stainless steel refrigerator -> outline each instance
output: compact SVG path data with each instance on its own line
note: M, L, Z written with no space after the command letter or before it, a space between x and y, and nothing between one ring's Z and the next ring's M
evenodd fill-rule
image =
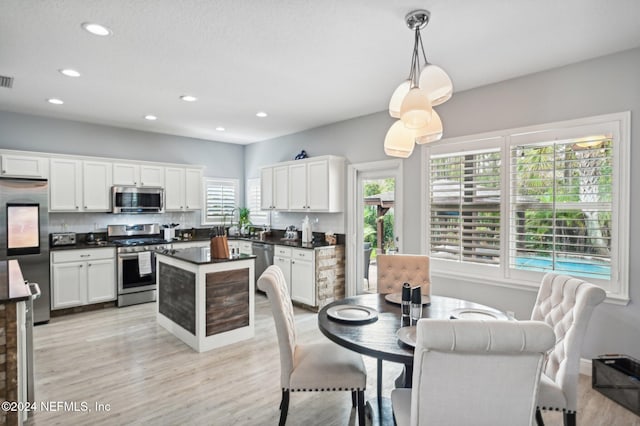
M25 280L31 283L37 283L41 291L41 296L33 302L33 322L37 324L49 321L50 317L50 268L48 232L49 221L48 204L48 181L43 179L18 179L0 178L0 260L17 259Z

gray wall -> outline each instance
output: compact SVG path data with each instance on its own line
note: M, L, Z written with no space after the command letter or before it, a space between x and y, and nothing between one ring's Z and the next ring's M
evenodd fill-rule
M640 152L634 130L640 127L640 73L640 48L455 94L452 100L437 108L445 126L445 138L629 110L632 114L631 164L640 164ZM247 146L245 153L246 177L255 177L259 166L290 159L303 148L311 156L330 154L345 156L352 164L387 159L383 152L383 140L392 120L385 111L374 114ZM583 350L583 356L587 358L606 353L625 353L640 359L640 307L636 301L640 296L640 259L637 254L640 249L640 223L631 220L630 239L630 292L632 300L628 306L604 304L595 311ZM500 288L460 281L442 280L433 284L435 293L461 297L515 312L518 319L528 318L535 300L535 291ZM404 252L419 253L421 248L420 233L420 153L418 148L409 159L404 160ZM631 168L631 193L637 193L640 186L640 169ZM639 217L640 199L636 197L631 200L631 218Z
M243 186L244 166L244 146L189 138L72 121L0 111L0 148L65 154L94 156L146 161L153 161L206 166L204 176L235 178L240 178Z

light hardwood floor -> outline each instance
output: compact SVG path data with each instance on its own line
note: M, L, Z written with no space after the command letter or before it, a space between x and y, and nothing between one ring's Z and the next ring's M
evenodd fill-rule
M91 412L58 411L54 412L38 412L28 420L27 425L118 425L141 424L166 425L276 425L279 417L279 354L272 317L266 296L256 295L256 336L250 341L198 354L155 323L155 303L70 315L53 319L49 324L35 327L35 343L36 401L54 401L86 403ZM324 393L292 393L287 425L354 425L356 421L349 392L328 392ZM590 377L581 377L579 425L640 425L640 418L591 389ZM318 330L316 314L296 308L296 323L299 341L305 343L324 338ZM401 370L397 364L385 363L384 393L388 396L394 379ZM369 374L366 398L375 397L376 364L374 359L365 358ZM544 413L546 424L552 426L563 424L559 413ZM108 413L95 411L95 403L110 405Z

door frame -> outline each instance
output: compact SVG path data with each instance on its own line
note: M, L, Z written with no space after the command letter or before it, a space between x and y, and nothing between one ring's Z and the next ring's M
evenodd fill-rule
M346 247L346 271L345 293L347 297L355 295L361 290L364 277L364 254L362 249L364 208L360 185L360 181L363 175L375 172L395 179L394 218L395 218L394 231L396 238L396 247L402 252L403 235L402 230L402 219L403 169L403 161L398 159L354 164L348 165L347 178L347 224Z

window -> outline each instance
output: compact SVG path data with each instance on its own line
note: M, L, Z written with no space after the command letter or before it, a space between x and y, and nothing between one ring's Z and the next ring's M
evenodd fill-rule
M434 274L462 277L512 286L538 284L543 274L550 271L581 277L605 288L613 299L628 300L628 249L629 113L624 113L450 140L426 148L423 152L425 171L426 221L425 250L432 258Z
M218 224L231 223L232 217L239 201L238 188L239 184L237 179L227 179L205 178L204 180L205 198L205 208L202 219L203 224Z
M246 194L247 201L246 204L250 211L250 220L253 225L261 226L269 224L269 212L261 210L261 183L260 178L247 179Z

